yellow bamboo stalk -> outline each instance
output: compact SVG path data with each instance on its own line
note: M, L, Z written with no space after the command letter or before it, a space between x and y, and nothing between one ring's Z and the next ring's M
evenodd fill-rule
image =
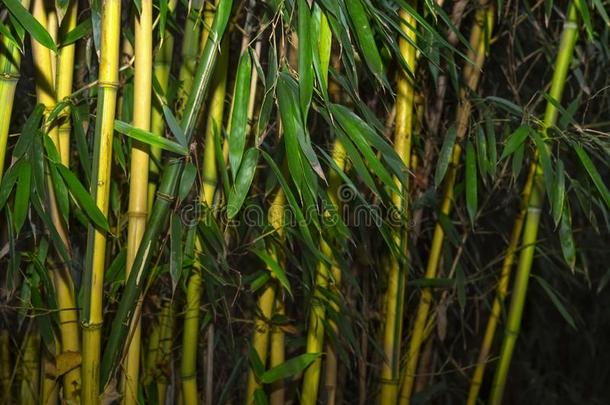
M392 254L389 265L388 274L388 288L385 295L385 308L383 340L384 358L381 371L381 382L380 403L395 404L398 396L400 363L400 345L402 333L402 324L405 286L407 271L407 266L403 259ZM414 120L414 107L415 91L412 79L408 72L401 70L398 75L394 143L394 148L406 167L410 167L412 137ZM401 53L412 75L416 72L416 49L406 38L401 38L399 44ZM402 192L392 194L393 204L405 218L408 213L408 189L405 189L399 179L395 179L396 185ZM401 28L405 35L414 43L417 39L416 24L415 18L405 10L400 10L400 16L402 20ZM399 246L402 253L407 254L407 242L408 238L405 227L395 229L394 236L395 243ZM417 7L416 1L412 1L412 6Z
M23 353L21 360L20 375L21 379L20 384L20 405L38 405L40 400L39 390L40 392L40 339L38 334L36 328L30 328L27 333L24 345L22 349Z
M152 39L153 35L152 26L152 0L141 0L140 14L135 17L135 58L134 83L133 126L147 131L150 130L152 86ZM129 200L126 275L130 273L146 226L148 203L148 177L149 157L147 145L133 141L131 151L131 159ZM123 404L128 405L138 404L138 394L140 359L141 329L140 317L136 315L133 319L131 327L131 340L128 346L127 356L125 360L123 378ZM141 297L135 310L138 315L141 311Z
M153 74L164 93L167 93L173 55L175 40L170 30L166 29L162 42L156 54L154 61ZM151 157L149 165L149 182L148 203L149 201L148 211L150 214L157 186L156 180L158 176L160 167L157 165L160 163L162 153L160 147L150 147L150 155ZM158 136L164 136L165 128L165 121L161 104L159 100L154 97L150 128L152 133ZM168 9L170 13L174 11L176 6L177 0L169 0Z
M9 333L5 328L0 331L0 403L7 403L11 396L11 376L12 372L11 353L11 343Z
M145 362L142 379L142 383L145 387L149 387L153 383L155 375L157 371L157 366L156 364L159 351L160 325L158 321L153 321L150 331L148 343L144 363Z
M270 334L270 321L272 317L275 302L277 286L276 280L272 279L267 283L258 299L258 308L255 320L252 342L252 346L263 363L266 363L269 346ZM279 188L274 197L268 213L270 224L279 237L283 238L284 232L283 228L285 197L283 190ZM254 402L254 392L261 387L255 376L254 372L250 367L248 375L246 398L248 405ZM274 260L278 259L277 254L273 250L269 252Z
M0 180L4 171L4 164L8 139L8 134L11 118L16 86L20 76L19 74L21 59L21 53L17 46L4 36L0 36L0 100L3 100L0 104ZM29 0L25 0L20 3L27 9L29 7Z
M69 269L65 263L59 261L58 266L52 265L50 269L58 302L61 338L57 345L59 349L58 352L80 352L77 305L75 300L74 287ZM47 114L56 106L55 82L52 70L52 59L51 51L32 38L32 53L36 76L36 92L38 102L44 105ZM49 196L49 207L52 221L55 228L65 246L69 246L69 240L66 226L62 219L56 201L53 186L49 178L48 192ZM68 372L63 377L63 395L66 401L78 401L80 386L80 368L76 367ZM44 0L34 0L32 7L32 15L44 26L48 25L47 17L45 9ZM47 125L47 133L55 145L59 149L58 129L55 124Z
M270 344L269 369L282 364L285 360L285 334L280 325L273 325L271 329ZM283 379L281 379L271 384L270 390L271 390L269 401L270 405L283 405L286 393ZM285 310L283 298L282 296L276 297L275 304L274 315L280 317L285 314Z
M92 181L92 191L97 206L103 214L107 216L111 178L110 174L112 162L112 144L118 82L121 0L105 0L102 4L101 38L98 103L96 122L95 157L97 159ZM83 403L96 405L99 401L99 375L101 340L101 330L103 322L103 287L106 251L106 232L90 226L88 242L87 264L90 275L89 285L87 291L89 296L84 299L88 301L88 312L85 316L83 324L83 388L82 393Z
M464 66L463 77L465 87L460 90L458 107L456 115L456 143L453 148L448 170L445 178L441 211L442 215L449 215L453 204L454 186L462 149L460 143L467 131L471 109L471 104L469 98L469 92L476 90L480 78L480 74L485 58L485 54L493 26L494 11L493 6L483 0L477 10L475 16L475 20L470 37L470 44L472 49L468 53L468 58L475 63ZM425 337L425 329L428 319L428 315L433 298L431 288L423 288L420 299L403 373L399 402L402 405L406 405L410 403L420 350ZM425 276L430 279L436 277L440 260L444 236L442 225L436 223Z
M57 68L56 78L57 102L62 101L71 95L72 91L73 83L75 52L75 43L59 47L56 64ZM69 112L71 107L67 107L62 112L60 116L59 135L59 142L58 149L62 163L66 166L69 166L70 156L70 140L71 128ZM66 34L76 27L78 8L78 0L71 0L66 11L62 25L62 35Z

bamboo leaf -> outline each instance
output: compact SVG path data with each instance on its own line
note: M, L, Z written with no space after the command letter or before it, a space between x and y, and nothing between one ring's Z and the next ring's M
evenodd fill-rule
M560 219L559 235L561 247L564 259L572 271L574 272L576 261L576 250L574 241L573 237L572 226L572 219L570 210L569 205L566 205L565 210L563 214Z
M229 159L233 180L235 181L237 174L238 174L246 143L248 123L248 107L250 95L252 64L250 53L246 51L242 53L239 61L233 97L233 102L231 120L231 125L228 142L229 146Z
M355 30L356 37L360 50L367 65L376 78L385 86L389 87L385 74L383 63L374 37L364 5L361 0L350 0L345 2L348 13Z
M531 135L539 153L540 158L540 162L542 166L546 192L549 196L553 196L554 175L552 163L548 148L546 144L540 135L537 131L531 131Z
M306 353L293 358L292 358L281 364L272 368L261 375L261 382L268 384L283 379L297 375L303 371L321 355L317 353Z
M75 27L63 36L60 41L59 48L72 44L76 42L80 39L88 35L92 32L93 25L91 19L86 19Z
M245 154L243 161L241 165L233 188L232 188L228 197L227 212L228 219L231 219L235 217L241 208L250 189L258 161L259 154L258 150L254 148L250 148Z
M4 207L16 183L22 168L24 165L29 164L23 159L18 161L9 168L4 175L0 183L0 210Z
M438 159L434 178L435 184L438 187L442 182L444 178L450 162L456 138L456 130L454 126L451 126L448 131L440 151Z
M527 137L529 133L529 127L524 125L523 125L518 128L509 136L507 140L501 156L499 160L502 160L508 156L512 155L522 145L524 141Z
M571 314L567 310L561 300L557 295L552 287L543 279L535 275L531 275L536 279L543 289L547 294L556 308L564 319L574 330L578 330L576 326L575 322Z
M33 139L38 134L44 110L44 106L41 104L37 104L28 118L23 127L21 133L13 151L13 156L16 158L21 158L30 148Z
M170 130L175 137L178 142L182 147L187 148L188 146L187 142L186 137L179 123L167 105L163 104L162 108L164 116Z
M563 161L558 160L557 165L555 181L555 186L553 189L553 193L551 196L551 203L552 211L554 222L556 226L558 225L562 215L564 205L565 197L565 171Z
M183 264L183 257L182 236L183 232L182 221L179 215L174 213L171 217L170 222L170 274L172 282L172 291L174 292L182 276Z
M31 182L32 168L29 162L25 161L25 163L19 167L18 178L15 195L13 219L16 233L19 233L25 222L29 208L29 203L31 187Z
M115 120L114 128L118 132L131 138L149 145L156 147L185 156L189 153L186 147L177 143L162 137L160 137L148 131L133 127L133 126L123 121Z
M468 140L466 150L466 197L467 209L470 219L473 224L478 210L477 183L477 167L474 147L470 141Z
M10 12L36 41L47 48L57 52L57 48L52 38L45 28L28 12L18 0L2 0Z
M260 378L265 371L265 367L257 352L254 348L255 347L250 347L249 351L248 352L248 356L250 365L256 377L260 379Z
M311 29L311 14L309 6L306 0L298 0L298 36L300 39L298 46L298 61L299 83L299 90L300 110L303 117L303 121L307 122L308 114L313 92L313 54L310 27Z
M180 200L185 200L192 189L197 175L197 169L194 164L190 162L186 164L180 180L179 189L178 195Z
M260 249L252 250L266 265L268 269L271 273L273 277L277 279L285 290L292 296L292 291L286 274L282 268L277 262L275 258Z
M91 196L73 173L66 167L60 163L52 164L55 166L66 183L70 192L82 210L83 210L96 226L103 230L108 232L109 228L107 220L95 203Z
M610 192L601 177L598 171L589 156L581 145L577 144L574 144L574 148L583 166L589 175L596 187L601 196L608 208L610 208Z

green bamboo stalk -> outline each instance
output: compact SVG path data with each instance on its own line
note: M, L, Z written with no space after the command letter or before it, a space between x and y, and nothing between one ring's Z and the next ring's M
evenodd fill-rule
M40 403L40 338L36 328L31 327L27 332L22 350L23 352L20 367L20 405L36 405Z
M522 244L522 249L520 254L510 307L506 321L507 325L500 353L500 357L493 380L489 403L491 405L499 405L502 401L504 390L513 353L520 327L535 250L539 225L545 194L542 166L538 162L537 155L532 163L535 167L535 174L526 214ZM551 85L550 97L558 102L562 99L563 92L578 35L578 20L575 2L571 2L569 7L561 36L558 53ZM558 114L557 106L551 102L547 102L543 123L543 135L546 140L548 129L555 125Z
M136 302L142 291L151 269L150 262L154 253L153 248L167 220L170 208L176 197L178 183L184 167L184 159L175 158L169 160L162 175L158 192L150 217L133 265L137 271L131 273L126 283L113 324L102 362L101 377L102 384L107 384L112 374L121 351L126 333L125 325L128 325L134 313ZM181 126L188 143L196 127L198 116L211 80L221 40L228 22L232 7L232 0L220 0L207 43L197 70L193 90L190 94L181 121Z
M226 87L229 50L228 49L228 41L223 41L220 57L214 73L214 78L206 127L204 158L203 183L201 198L207 207L212 207L215 189L217 184L216 161L214 142L214 136L221 133L224 111L224 100L226 93ZM200 318L200 304L202 287L201 266L197 260L195 266L187 284L186 308L185 309L183 337L183 348L181 370L182 388L185 401L196 400L198 394L196 372L196 365ZM199 252L202 248L202 241L197 237L196 246Z
M193 85L193 78L195 74L198 60L200 53L200 38L202 29L201 12L202 12L203 0L194 0L188 4L190 6L185 23L181 52L182 62L179 73L179 81L182 83L177 96L177 101L178 117L186 107L186 103Z
M118 83L121 12L121 0L105 0L101 5L102 18L101 23L101 34L98 103L95 130L93 164L91 184L91 192L97 206L105 217L107 216L111 178L110 174L112 162L112 147ZM83 284L84 309L82 314L83 342L83 350L82 377L83 381L82 394L83 403L93 405L99 403L100 385L99 372L103 318L103 287L106 252L106 233L90 224L88 234Z

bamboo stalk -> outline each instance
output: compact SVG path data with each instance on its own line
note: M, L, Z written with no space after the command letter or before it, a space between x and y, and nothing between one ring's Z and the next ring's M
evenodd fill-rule
M72 91L73 83L75 52L75 43L60 47L57 56L56 90L57 102L62 101L71 95ZM70 105L62 111L60 118L59 133L59 142L58 149L62 163L66 166L69 166L70 156L70 142L71 126L69 114L70 110ZM78 0L71 0L66 11L60 32L60 39L77 26Z
M514 287L506 323L506 329L500 353L500 357L493 380L489 403L491 405L497 405L501 403L511 360L520 327L529 279L534 256L539 225L545 194L542 166L538 162L538 154L536 153L530 170L535 172L525 218L521 252L519 258ZM578 23L577 10L574 2L570 2L569 7L561 36L550 92L550 97L557 102L561 101L566 80L578 35ZM543 123L543 135L546 140L548 129L555 125L559 111L554 103L547 102Z
M154 60L153 74L163 92L167 96L170 75L174 49L175 39L170 30L166 29L165 33ZM150 214L154 197L156 191L162 153L159 147L152 146L150 147L149 180L148 203L148 211ZM153 108L151 114L151 120L150 127L152 133L160 137L164 136L165 128L165 121L161 102L157 98L153 98ZM178 0L170 0L168 6L168 13L172 13L175 9Z
M511 273L522 232L530 194L532 189L535 172L535 165L531 165L522 193L522 199L521 206L514 222L509 244L507 248L506 255L503 261L499 281L487 324L479 355L477 361L477 365L473 374L467 400L467 405L475 405L477 401L485 370L494 339L495 333L501 314L505 298L507 294Z
M463 72L465 88L460 89L458 109L456 115L456 142L453 148L452 154L444 181L443 197L440 210L443 215L449 215L453 204L454 187L462 150L460 143L465 136L470 118L471 104L469 97L469 92L476 91L485 57L486 47L489 43L491 32L493 28L494 7L486 1L482 1L475 15L475 20L470 37L471 49L468 53L468 59L475 62L465 66ZM431 288L423 288L422 290L407 354L407 358L402 377L399 401L400 405L406 405L410 403L417 367L420 350L425 337L425 329L428 319L428 315L433 298ZM441 224L437 222L434 231L425 277L430 278L436 277L440 260L444 237L444 232Z
M0 104L0 180L4 171L4 163L6 155L8 136L16 87L20 76L21 53L16 45L3 35L0 38L0 100L3 100ZM29 0L23 0L21 3L26 9L29 8Z
M341 271L333 260L334 253L330 245L321 238L320 249L324 256L330 258L334 263L329 267L328 263L321 261L318 265L315 278L315 284L316 288L309 317L306 351L308 353L321 353L324 345L324 327L323 322L326 318L326 305L332 305L338 310L336 303L332 302L325 302L321 291L327 289L331 283L338 294L340 282ZM301 394L301 404L313 404L317 403L322 362L322 358L318 357L304 372ZM320 37L318 46L321 60L327 64L321 67L326 80L328 84L328 63L330 59L332 36L326 15L322 12L320 22ZM330 172L329 177L329 196L332 207L328 207L337 214L341 211L342 205L338 198L339 187L342 181L336 172ZM335 139L332 154L333 160L342 171L345 166L346 160L345 151L340 141ZM329 361L333 363L330 371L336 382L336 356L327 356L333 348L328 345L326 362L328 366ZM334 390L330 387L335 384L327 384L327 397L334 396ZM330 326L336 329L336 325Z
M184 34L181 51L182 61L179 73L179 81L182 83L177 96L177 101L178 117L186 106L186 102L193 86L193 79L196 69L198 58L200 54L200 38L202 25L200 20L200 16L203 3L203 0L194 0L188 4L190 6L185 23L184 30Z
M107 216L111 177L113 128L115 115L118 83L121 0L105 0L101 5L102 10L98 102L95 130L93 165L91 185L91 191L97 206L103 215ZM83 385L82 394L83 402L87 404L95 404L99 403L100 385L101 330L103 323L103 287L106 251L106 233L102 230L90 225L88 234L83 285L84 289L83 334Z
M78 325L78 315L73 282L68 265L59 259L55 266L54 262L50 267L58 303L61 338L57 345L59 352L80 352L80 345ZM56 106L55 82L52 69L52 62L53 58L49 49L32 39L32 49L33 61L36 74L36 92L38 102L44 105L47 115ZM48 186L49 200L48 201L52 222L64 245L69 248L69 241L67 227L62 219L58 208L52 183L49 176ZM80 367L76 367L63 375L63 383L64 399L71 401L78 401L81 381ZM34 0L32 7L32 15L44 26L48 26L47 15L45 9L44 0ZM59 151L59 133L57 125L52 123L46 127L48 135Z
M160 325L159 348L156 360L156 366L159 371L157 373L157 388L158 400L160 404L166 403L167 392L170 379L166 372L171 369L170 364L172 360L173 339L175 327L175 315L173 302L169 301L164 301L159 320ZM184 401L185 405L190 402Z
M224 113L224 100L226 93L226 88L228 60L228 41L223 41L220 57L215 71L207 123L206 124L203 177L203 186L200 198L208 208L213 207L213 199L217 184L216 159L214 147L214 137L221 133ZM200 305L202 288L201 265L196 261L194 270L187 283L187 292L184 322L183 343L183 353L181 368L182 389L185 402L195 401L198 396L196 369L197 352L200 318ZM196 247L199 253L203 248L201 239L197 236Z
M132 272L127 280L112 327L101 369L101 379L105 385L110 378L125 336L127 332L123 325L127 325L134 314L135 306L138 298L141 293L150 272L150 262L153 254L152 247L156 242L168 217L170 209L176 196L178 183L184 167L184 159L170 159L166 165L161 178L159 188L144 235L136 256L133 267L138 269L138 272ZM181 121L181 126L188 144L197 124L198 116L210 83L218 52L218 47L221 41L228 22L232 7L232 0L220 0L206 46L198 67L193 90L190 94Z
M404 294L407 271L406 262L393 254L390 259L388 274L388 288L385 294L384 341L383 340L384 360L381 371L381 380L380 403L395 404L398 396L400 369L400 345L402 333ZM412 137L414 121L414 108L415 90L413 81L408 72L401 70L398 75L394 143L394 148L406 167L410 167ZM411 44L417 41L416 21L414 17L405 10L400 10L400 16L402 20L401 29L409 40L401 38L399 44L401 53L410 71L411 75L415 75L416 63L416 48ZM401 192L392 194L392 201L397 210L406 218L408 217L408 189L404 188L399 179L394 179ZM402 227L394 230L394 241L406 257L408 236L406 227ZM415 9L418 3L412 0L411 4Z
M36 405L40 403L40 339L36 328L30 327L25 338L25 342L22 349L23 351L20 368L21 373L20 394L20 405Z
M135 57L133 123L134 127L146 130L150 130L152 87L152 39L153 35L152 26L152 0L141 0L139 16L135 16ZM127 256L126 275L131 272L136 253L143 235L146 224L148 204L148 170L144 169L149 167L149 157L147 145L133 141L131 151L131 160L128 223ZM138 394L140 359L141 333L140 316L136 315L132 321L131 340L129 344L124 366L123 383L123 404L130 405L138 403ZM141 296L136 309L138 315L141 311L141 302L143 298Z
M11 351L11 343L8 330L2 329L0 332L0 403L7 403L11 396L11 376L12 372Z
M271 326L270 341L270 345L269 368L273 368L285 362L285 334L281 326L275 324ZM271 384L270 391L271 391L269 401L270 405L283 405L285 400L286 390L283 379L281 379ZM281 317L285 316L284 297L276 295L274 312L274 316Z
M258 308L253 331L252 346L262 363L266 365L270 336L270 324L276 299L276 292L278 287L274 278L267 283L259 297L257 305ZM285 201L285 194L280 187L274 197L268 213L269 222L279 238L283 238L284 234L283 225L284 218L283 217ZM250 368L248 372L248 378L246 396L247 403L250 404L254 402L254 392L261 387L256 377L254 371ZM278 260L277 254L273 249L269 253L274 261Z

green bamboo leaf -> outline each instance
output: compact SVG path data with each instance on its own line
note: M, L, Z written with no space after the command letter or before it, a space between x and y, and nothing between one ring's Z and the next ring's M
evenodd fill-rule
M495 131L494 124L491 118L491 112L489 111L485 116L485 123L486 141L488 152L488 167L490 175L495 176L496 169L497 163L497 154L496 135Z
M76 42L80 39L90 34L93 27L91 18L87 18L63 36L60 40L59 48L72 44Z
M558 159L557 164L555 182L555 186L553 189L553 193L551 196L551 203L553 218L556 226L558 225L562 215L564 205L565 197L565 171L563 161L559 160Z
M522 143L516 150L513 155L513 156L511 164L513 177L516 179L519 175L522 169L525 149L525 143Z
M485 134L485 132L482 127L478 127L476 131L476 142L477 162L482 178L484 174L491 172L490 165L488 158L489 154L487 149L487 140Z
M356 37L360 50L367 65L376 78L385 86L389 87L385 74L383 63L374 37L364 5L361 0L350 0L345 2L348 13L355 30Z
M252 347L250 347L248 353L248 357L251 368L258 379L259 379L265 371L265 367L258 354L256 350Z
M52 183L55 194L55 198L59 209L59 211L62 216L64 221L68 224L69 216L69 193L66 185L56 168L53 165L49 165L48 168L51 175Z
M516 104L506 99L499 97L494 96L490 96L485 98L487 99L485 100L494 102L500 106L504 110L518 117L521 117L525 114L522 108Z
M574 241L573 237L572 226L572 220L569 205L566 205L565 210L560 220L559 235L561 247L564 259L572 271L574 272L576 261L576 250Z
M539 153L540 158L540 162L542 166L545 185L547 195L552 196L553 194L554 177L553 167L551 159L548 148L541 135L536 131L531 131L530 135L531 135Z
M318 353L306 353L290 359L285 362L266 371L265 371L261 377L261 383L268 384L283 379L297 375L303 371L321 355Z
M73 173L66 167L59 163L50 163L55 166L66 183L70 192L80 207L87 215L95 225L105 231L109 231L109 228L107 220L95 203L91 196Z
M90 184L91 172L91 159L87 141L80 109L78 108L72 108L70 111L72 116L73 124L73 131L80 164L85 176L86 184Z
M25 159L21 159L11 166L8 169L2 178L0 185L0 210L4 207L16 183L23 166L28 164Z
M175 137L179 144L185 148L188 148L186 137L178 121L170 109L165 103L162 106L163 113L167 124L170 130Z
M233 102L230 127L231 126L228 140L229 148L229 161L234 182L238 174L246 143L248 123L248 107L250 95L252 64L250 53L246 51L241 54L239 62L233 97Z
M307 122L308 113L313 93L313 55L311 35L311 14L309 6L306 0L298 0L298 37L306 40L299 41L298 48L298 62L299 84L299 90L300 110L303 117L303 121Z
M227 210L227 215L230 220L235 217L241 208L250 189L258 161L259 154L258 150L254 148L250 148L245 154L236 179L235 184L228 197Z
M262 388L259 388L255 390L254 395L254 404L257 405L267 405L269 404L266 393L265 392Z
M197 169L193 163L190 162L186 164L180 180L178 195L180 200L185 200L192 189L197 175Z
M567 310L554 290L545 280L538 276L531 275L536 279L543 289L547 294L556 308L564 319L574 330L578 330L576 326L575 322L571 314Z
M450 162L456 138L456 130L454 126L451 126L448 131L440 151L438 159L434 178L435 184L438 187L442 182L444 178Z
M260 249L251 250L266 264L268 269L271 273L280 283L285 290L292 296L292 292L289 281L284 271L274 258L262 250Z
M189 152L186 147L163 137L160 137L148 131L133 127L133 126L123 121L115 120L114 128L118 132L131 138L149 145L158 147L165 150L186 156Z
M25 222L29 208L29 203L31 188L31 182L32 168L29 162L26 161L23 165L20 166L18 174L18 180L16 188L14 206L13 215L13 219L16 233L19 233Z
M18 0L2 0L7 8L16 19L35 40L47 48L57 52L57 48L52 38L45 28L28 12Z
M582 164L592 180L601 196L608 208L610 208L610 192L601 177L598 171L587 153L582 146L578 144L574 144L574 148Z
M501 156L499 160L502 160L508 156L513 154L523 143L527 137L529 133L529 126L523 125L518 128L509 136L507 140Z
M41 104L37 104L28 118L23 127L20 135L13 151L13 156L16 158L21 158L30 148L32 141L39 131L44 110L44 106Z
M574 0L574 4L579 12L586 30L588 35L589 40L593 39L594 32L588 5L585 0Z
M105 273L104 280L105 285L108 284L121 283L124 281L125 275L126 260L127 254L127 249L123 247L119 252L108 267Z
M478 208L477 175L477 165L474 147L470 141L468 140L466 150L466 197L467 209L471 222L474 223L474 222Z
M183 233L182 220L180 216L175 213L171 215L170 224L170 273L172 284L172 292L174 292L182 276L183 264L183 252L182 237Z
M16 39L7 25L2 22L0 22L0 35L4 38L5 38L21 52L23 51L23 48L21 42Z

